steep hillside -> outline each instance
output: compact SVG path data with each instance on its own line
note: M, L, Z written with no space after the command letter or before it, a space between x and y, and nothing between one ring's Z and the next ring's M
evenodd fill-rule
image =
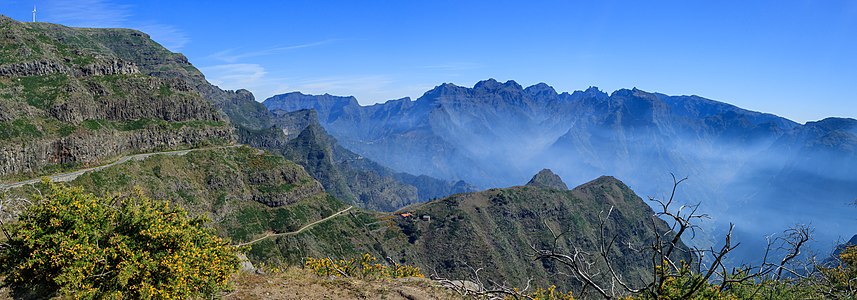
M350 206L325 193L321 185L299 166L279 156L246 147L194 151L182 156L155 155L140 161L131 161L98 171L85 174L68 183L99 195L126 195L138 188L145 194L157 199L166 199L187 209L192 215L206 215L220 236L230 238L235 245L245 244L249 247L248 258L254 263L301 265L305 257L355 256L368 251L379 257L380 252L372 245L376 243L366 230L380 228L377 222L383 214L356 210L340 215L334 214L345 210ZM9 212L20 211L29 201L20 200L31 198L42 187L38 184L4 191L3 223L10 223ZM329 221L302 230L300 234L291 234L312 223L332 216ZM396 242L396 232L391 232L389 245L406 244ZM397 240L407 241L403 234Z
M407 205L458 193L474 191L473 187L463 182L450 182L439 180L426 176L417 176L393 171L340 146L334 138L329 136L318 123L315 112L310 109L293 112L273 111L274 121L278 127L262 131L242 131L242 142L276 152L305 167L308 172L322 183L327 191L338 198L365 208L386 211L392 211Z
M116 37L126 37L147 41L153 46L165 50L138 32L129 30L79 29L41 23L21 23L0 15L0 131L0 178L30 176L60 169L100 163L123 154L161 149L194 147L203 144L220 144L235 141L235 136L228 122L217 109L202 97L195 87L176 79L150 76L140 64L123 57L125 53L109 48L108 44L121 42Z
M145 33L131 29L73 28L47 23L17 23L40 30L44 35L44 40L49 41L68 51L60 52L58 58L76 60L75 53L91 53L97 56L107 56L114 57L136 66L140 73L149 76L183 83L228 116L234 126L254 128L264 128L271 125L265 107L255 101L253 96L248 90L224 91L209 83L198 69L192 65L184 55L171 52L154 41Z
M531 246L543 249L553 246L553 238L547 226L556 232L569 231L559 242L558 249L569 254L574 245L585 251L594 251L598 241L599 221L612 207L613 211L607 220L606 231L619 236L613 249L615 256L614 262L625 278L635 281L651 275L646 266L648 257L628 247L638 248L653 242L656 232L665 233L670 230L663 221L656 219L657 228L651 228L653 211L623 183L613 177L602 177L571 190L523 186L464 194L406 208L414 216L396 220L412 244L410 251L403 254L405 260L426 267L450 278L466 278L473 275L471 268L484 268L480 274L498 282L507 282L517 286L525 285L528 277L538 284L554 283L567 288L579 284L572 278L558 275L569 270L548 261L542 262L523 259L533 255ZM683 256L684 260L689 261L689 256Z

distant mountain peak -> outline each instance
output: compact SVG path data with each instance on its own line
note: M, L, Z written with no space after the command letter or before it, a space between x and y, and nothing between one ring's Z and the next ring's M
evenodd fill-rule
M563 190L568 190L568 186L564 183L560 177L554 173L549 169L543 169L534 176L526 185L527 186L552 189Z
M489 79L477 82L474 86L472 90L481 91L494 91L500 89L504 89L523 90L522 86L513 80L509 80L503 83L501 83L493 78L489 78Z
M495 89L495 88L500 86L502 84L493 78L488 78L490 79L480 81L475 84L473 88L474 89Z
M839 130L848 131L852 129L857 128L857 120L849 118L829 117L818 121L807 122L806 125L813 126L817 126L831 131L834 130Z
M552 87L551 86L546 84L542 82L531 86L524 89L525 92L531 95L553 95L557 94L556 90Z

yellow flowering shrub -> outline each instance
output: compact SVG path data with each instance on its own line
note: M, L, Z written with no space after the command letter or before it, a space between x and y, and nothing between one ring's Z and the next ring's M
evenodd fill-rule
M153 299L187 298L211 295L227 287L227 279L238 269L239 262L234 247L203 226L204 220L199 218L189 218L186 211L178 207L171 207L168 202L154 201L137 192L134 196L122 199L111 197L104 198L85 193L79 188L70 188L46 182L48 192L21 215L18 221L10 226L12 238L5 249L0 250L0 274L7 275L6 282L15 288L27 290L47 290L53 296L70 296L74 298Z
M395 263L391 266L378 263L378 259L367 253L362 255L359 259L352 258L347 260L343 259L335 260L328 258L316 258L310 257L306 258L305 267L320 276L350 277L371 278L393 278L414 277L425 278L418 267L403 265Z

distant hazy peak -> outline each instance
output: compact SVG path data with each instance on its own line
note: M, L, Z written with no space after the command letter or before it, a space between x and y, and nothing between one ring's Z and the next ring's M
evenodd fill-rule
M320 95L305 94L298 91L282 94L274 96L265 101L271 100L274 101L292 101L309 100L321 102L337 103L352 104L357 104L356 98L352 96L337 96L331 95L327 93Z
M531 95L553 95L557 94L556 90L554 88L547 84L542 82L535 85L533 85L524 89L524 92Z
M534 176L526 185L527 186L552 189L563 190L568 190L567 186L562 180L559 176L554 173L549 169L543 169Z
M495 90L501 88L508 88L520 90L524 90L522 86L513 80L509 80L504 83L501 83L494 79L492 78L486 80L480 81L475 84L473 88L475 90Z
M857 128L857 120L849 118L830 117L817 121L806 122L806 126L813 126L821 128L829 131L838 130L849 131L853 129Z

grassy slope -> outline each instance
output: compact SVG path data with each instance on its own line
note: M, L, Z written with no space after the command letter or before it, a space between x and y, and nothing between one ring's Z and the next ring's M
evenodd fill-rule
M633 282L641 276L647 276L648 258L639 255L626 246L629 242L637 247L649 245L655 235L651 227L653 211L623 183L611 177L602 177L569 191L522 186L505 189L493 189L483 192L459 195L404 209L419 217L432 216L430 221L412 219L398 221L413 243L410 253L405 253L405 260L423 266L431 266L451 278L466 278L471 275L468 265L474 268L485 268L482 273L489 278L520 286L525 285L528 278L533 278L536 285L554 283L566 289L576 284L571 278L557 277L558 266L549 262L532 261L532 245L542 249L548 248L554 242L546 223L556 232L569 231L559 241L559 248L568 254L573 244L585 251L594 252L599 233L599 218L613 207L613 211L607 222L607 233L619 235L614 251L616 265L625 278ZM656 220L659 232L669 230L662 221Z

